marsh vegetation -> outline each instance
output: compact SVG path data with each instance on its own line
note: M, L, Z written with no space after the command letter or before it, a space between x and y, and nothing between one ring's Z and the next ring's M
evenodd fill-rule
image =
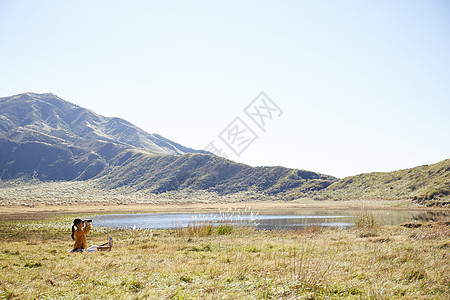
M118 298L131 299L230 299L355 298L388 299L397 298L415 298L448 299L450 295L450 271L448 267L450 242L450 228L446 222L427 223L419 226L379 226L368 216L363 215L354 221L359 225L354 228L343 230L309 226L300 230L280 231L255 230L249 227L236 227L230 226L214 228L207 223L171 230L115 230L94 228L88 238L88 244L101 244L111 235L115 241L112 251L106 252L72 254L67 252L72 246L69 229L73 216L62 217L39 221L0 221L0 298L11 299L35 298L66 299Z

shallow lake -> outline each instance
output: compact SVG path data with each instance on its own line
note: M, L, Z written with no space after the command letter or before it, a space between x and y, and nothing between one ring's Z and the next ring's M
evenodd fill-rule
M363 213L373 216L377 223L381 225L398 225L406 222L435 220L436 221L446 221L450 220L450 216L448 212L439 211L435 212L427 211L410 211L378 210L363 212L360 210L328 210L324 209L316 210L308 210L299 209L295 210L277 210L254 212L232 210L219 213L153 213L131 214L118 214L102 215L93 217L95 226L117 228L128 228L163 229L186 227L193 224L211 223L217 225L230 223L239 226L253 226L259 229L291 229L300 228L304 226L316 225L328 227L342 228L346 228L354 226L355 219Z

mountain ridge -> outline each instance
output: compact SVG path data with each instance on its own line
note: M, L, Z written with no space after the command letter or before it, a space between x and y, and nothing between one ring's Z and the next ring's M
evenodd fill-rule
M182 146L159 135L151 135L127 121L119 118L110 118L97 115L93 111L86 109L62 99L51 93L40 94L34 93L27 93L0 98L0 147L2 155L0 159L0 178L7 179L23 176L36 177L42 180L85 180L96 176L108 165L108 161L120 152L130 148L141 148L151 153L180 155L186 153L205 153L205 151L192 149ZM36 153L42 153L45 157L44 161L37 161ZM66 171L55 171L55 168L64 168ZM29 158L36 157L35 161Z
M395 171L365 173L340 179L315 172L278 166L270 167L253 167L216 156L202 150L191 149L157 134L149 134L126 120L101 116L90 110L71 103L51 93L24 93L0 99L0 180L24 179L46 181L84 181L93 180L105 189L120 189L131 193L143 191L156 194L180 191L204 191L225 195L248 192L271 196L281 200L290 200L307 197L319 200L329 199L338 200L361 199L410 199L423 203L441 202L447 205L450 198L450 158L434 164Z
M2 111L2 117L0 120L0 133L10 132L19 127L26 129L33 129L39 132L51 133L56 136L64 136L69 131L72 135L65 138L99 139L98 140L131 146L148 150L151 152L169 154L200 153L207 153L204 151L183 147L183 150L179 149L174 146L175 143L159 135L150 134L135 126L126 120L116 117L106 117L95 114L93 111L68 102L51 93L40 94L34 93L27 93L6 97L0 98L0 111Z
M252 167L212 155L202 150L196 150L189 148L156 134L149 134L125 120L100 116L89 110L73 104L50 93L42 94L26 93L7 97L0 98L0 154L0 179L12 179L21 177L30 179L34 178L45 181L52 180L87 180L94 179L108 189L125 188L136 191L142 190L158 193L180 190L206 190L216 192L222 195L245 191L253 191L275 195L288 195L292 199L309 191L323 188L338 179L333 177L312 172L281 167Z

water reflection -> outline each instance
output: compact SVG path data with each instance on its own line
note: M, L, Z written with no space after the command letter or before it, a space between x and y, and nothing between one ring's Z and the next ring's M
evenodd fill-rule
M224 223L232 223L239 226L251 225L261 229L293 229L313 225L329 227L346 228L354 226L355 217L360 216L363 212L360 210L323 210L281 210L261 211L256 214L225 214L171 213L137 214L119 214L98 216L94 218L95 226L119 228L130 228L134 227L141 228L166 229L170 228L185 227L189 224L205 222L212 222L218 225ZM417 220L422 222L431 220L438 221L448 221L450 218L449 212L437 211L404 211L382 210L376 210L372 211L364 212L372 215L379 225L396 225Z
M329 210L322 209L318 210L282 210L264 211L263 214L268 214L276 216L309 216L309 218L314 218L320 216L319 218L327 217L345 218L339 221L335 220L336 221L329 220L322 225L327 225L326 223L341 222L350 223L353 227L355 218L364 214L372 215L379 225L398 225L403 223L417 221L421 222L432 221L445 221L450 220L450 216L449 212L443 211L427 211L383 210L371 210L367 211L359 209L360 210ZM310 225L314 222L301 221L299 219L300 225Z

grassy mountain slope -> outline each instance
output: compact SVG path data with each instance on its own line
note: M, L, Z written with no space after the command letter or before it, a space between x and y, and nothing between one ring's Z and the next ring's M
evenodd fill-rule
M128 148L141 148L153 153L165 154L204 153L204 151L187 148L158 135L148 133L125 120L118 118L110 118L99 115L89 110L66 101L50 93L45 94L25 93L13 96L0 98L0 134L6 138L36 141L36 133L57 138L67 143L74 143L78 145L87 145L93 141L100 141L122 145Z
M292 199L304 196L313 191L324 188L337 180L336 178L311 172L278 167L252 167L207 154L203 151L190 149L156 134L149 134L121 118L107 118L59 98L52 94L26 93L9 97L0 98L0 179L6 180L19 178L46 181L66 181L95 179L106 188L124 188L128 190L141 190L157 193L186 190L202 190L225 194L247 191L261 192L270 195L278 195L286 199Z
M0 98L0 179L31 178L42 180L84 180L92 178L109 166L108 162L117 155L127 149L142 149L150 153L181 155L185 153L204 153L204 151L191 149L169 140L159 135L147 133L130 123L120 118L109 118L98 115L91 111L68 102L52 94L25 93L13 96Z
M106 165L106 161L99 155L87 149L74 146L66 147L56 144L51 144L43 142L17 142L0 137L0 179L29 178L36 178L44 181L49 180L71 180L78 179L80 180L92 178L102 171Z
M322 189L336 181L334 177L307 171L290 169L282 167L253 167L228 160L220 157L201 154L186 154L181 156L159 155L153 155L140 151L130 150L124 152L113 160L109 169L99 175L98 179L108 188L116 188L126 186L138 190L144 190L156 193L185 189L214 191L220 194L227 194L245 191L262 192L269 195L278 195L284 199L293 199L305 196L313 191Z
M398 171L388 172L381 172L362 174L345 178L335 182L324 189L315 193L315 199L333 199L337 200L356 199L412 199L421 201L441 199L450 199L450 159L445 160L431 165L426 165Z

